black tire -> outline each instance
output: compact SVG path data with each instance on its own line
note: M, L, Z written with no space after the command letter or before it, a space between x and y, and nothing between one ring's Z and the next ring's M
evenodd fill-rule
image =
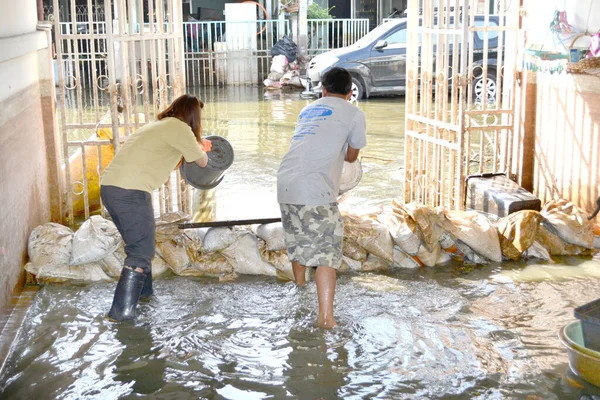
M492 104L496 102L498 97L498 89L496 79L496 71L488 71L487 75L486 90L484 90L483 85L484 83L483 74L479 74L479 76L474 77L472 82L473 94L473 99L475 103L482 103L485 97L488 104Z
M364 94L364 89L362 84L360 80L357 78L353 76L352 79L352 94L351 101L355 101L363 98L365 93Z

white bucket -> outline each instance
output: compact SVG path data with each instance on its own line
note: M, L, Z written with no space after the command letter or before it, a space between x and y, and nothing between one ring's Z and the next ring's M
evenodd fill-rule
M362 177L362 166L359 160L355 160L357 161L351 163L344 160L344 162L340 184L340 195L352 189L357 186L360 181Z

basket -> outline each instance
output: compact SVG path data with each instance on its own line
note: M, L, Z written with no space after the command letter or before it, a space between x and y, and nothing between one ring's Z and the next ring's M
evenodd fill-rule
M596 76L600 77L600 57L592 57L588 58L584 58L576 62L566 62L566 69L567 73L578 74L587 74ZM585 34L578 34L571 43L569 50L570 51L572 50L574 45L581 37L585 36Z

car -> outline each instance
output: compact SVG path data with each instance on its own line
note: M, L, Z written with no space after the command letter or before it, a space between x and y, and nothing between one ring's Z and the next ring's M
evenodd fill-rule
M321 94L321 77L325 72L334 67L342 67L348 70L352 76L352 96L353 100L379 95L385 95L404 94L406 89L407 18L400 18L387 21L377 27L353 44L349 46L329 51L316 56L310 60L307 73L313 93ZM475 67L474 72L473 95L476 100L482 101L487 94L487 102L494 102L497 94L496 75L498 36L498 31L490 30L488 34L488 64L486 85L484 89L483 70L482 66L484 42L484 33L479 31L474 34L474 57ZM478 15L474 18L476 26L484 26L486 17ZM498 26L499 16L488 16L489 26Z

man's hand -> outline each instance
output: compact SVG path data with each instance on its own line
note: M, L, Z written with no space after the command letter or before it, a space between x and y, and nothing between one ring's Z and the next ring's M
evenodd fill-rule
M205 139L200 139L200 146L202 150L206 153L210 152L212 148L212 144L211 140Z

